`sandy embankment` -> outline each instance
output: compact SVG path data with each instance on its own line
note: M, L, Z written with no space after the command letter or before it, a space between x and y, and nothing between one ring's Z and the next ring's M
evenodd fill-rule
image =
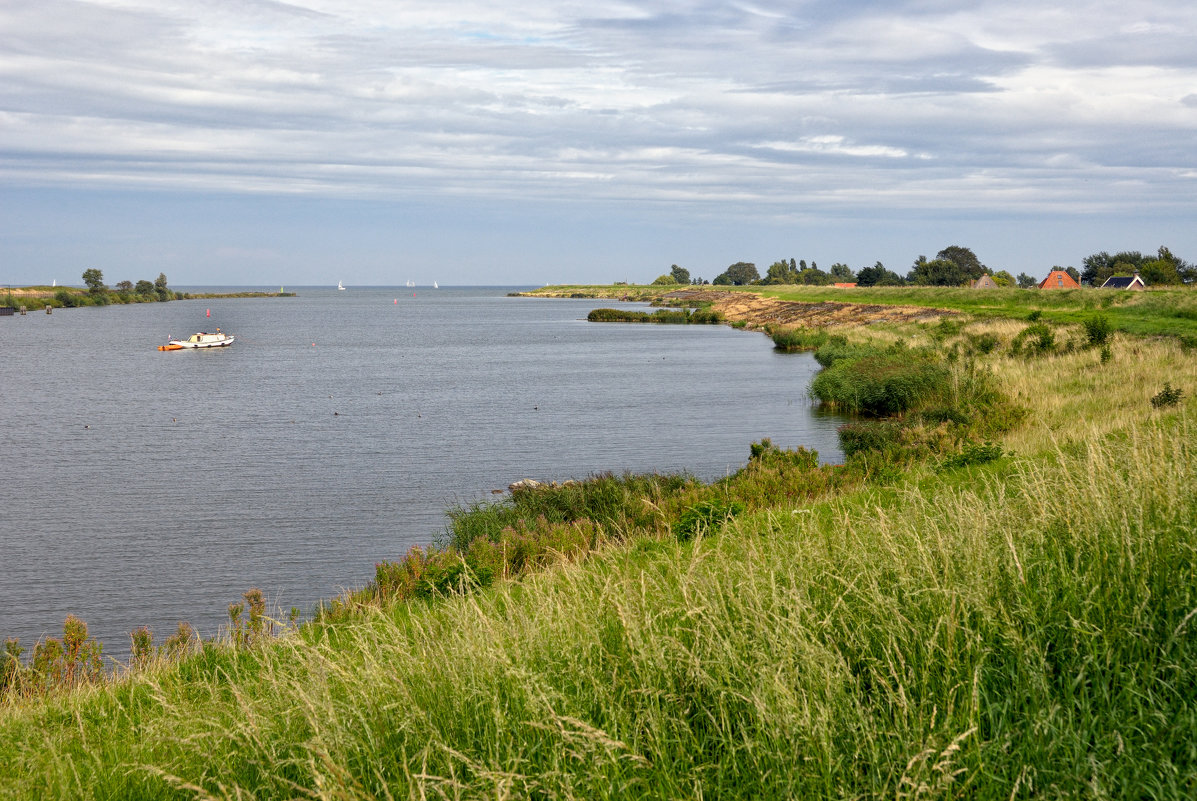
M712 303L713 308L723 313L729 322L743 321L754 327L762 327L768 324L817 327L885 322L903 322L930 321L946 315L956 315L954 311L922 307L894 305L863 304L827 301L815 303L783 300L744 292L732 292L708 289L674 291L663 296L668 299Z

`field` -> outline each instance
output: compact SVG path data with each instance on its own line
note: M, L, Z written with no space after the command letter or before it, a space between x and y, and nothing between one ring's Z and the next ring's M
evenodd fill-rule
M304 626L269 621L249 595L223 641L147 651L112 679L36 690L32 668L22 668L26 688L0 702L0 798L695 798L1189 798L1197 796L1197 369L1192 293L1180 290L1112 298L1091 292L945 293L898 289L854 295L851 303L924 305L958 313L864 326L845 323L804 339L827 367L827 402L847 405L875 399L887 412L848 427L858 448L844 466L820 467L806 454L745 442L745 469L710 486L686 477L600 477L580 485L523 488L490 506L457 510L447 542L379 566L378 581L339 600ZM844 290L778 289L782 301L845 301ZM662 288L616 287L616 296L651 297ZM612 292L607 288L557 288L562 294Z

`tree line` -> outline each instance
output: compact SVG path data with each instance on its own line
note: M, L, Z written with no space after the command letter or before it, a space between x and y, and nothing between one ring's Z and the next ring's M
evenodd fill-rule
M932 260L920 254L905 276L886 268L882 261L854 272L847 264L835 263L825 272L813 261L808 265L805 260L783 259L771 264L763 278L752 262L736 262L709 282L691 275L687 269L672 264L670 271L654 280L653 284L662 285L688 284L695 285L830 285L836 283L854 283L859 286L964 286L987 274L999 286L1030 288L1038 285L1040 280L1023 272L1015 277L1005 270L989 270L968 247L952 245L938 252ZM1083 260L1083 268L1052 266L1066 272L1082 286L1098 287L1112 276L1130 276L1137 272L1147 285L1174 285L1191 284L1197 281L1197 265L1175 256L1167 247L1161 246L1155 255L1134 251L1124 251L1112 255L1104 251L1090 255Z
M100 305L113 302L119 303L174 300L182 297L167 286L167 277L161 272L155 281L139 280L135 283L128 280L119 281L111 288L105 284L102 271L97 268L88 268L82 272L82 278L87 290L87 297L92 303ZM76 301L67 290L61 289L56 297L66 306L76 305Z

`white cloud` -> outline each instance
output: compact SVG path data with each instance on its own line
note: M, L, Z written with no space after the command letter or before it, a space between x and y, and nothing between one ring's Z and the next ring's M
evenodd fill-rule
M809 204L850 196L843 187L872 186L868 202L930 208L966 204L1055 204L1088 199L1113 170L1136 166L1166 187L1194 167L1191 143L1197 59L1180 59L1197 28L1197 11L1169 2L1116 7L1098 1L1053 8L1022 0L1003 4L707 2L526 3L516 12L490 3L309 0L304 5L266 0L15 0L0 7L0 114L0 166L6 181L32 185L193 187L196 191L305 193L405 199L430 193L552 199L595 194L612 200L670 202L679 197L734 199L747 214L781 203ZM1152 43L1162 62L1142 63L1145 56L1099 65L1089 50L1122 58L1111 36ZM1153 203L1151 186L1126 196Z

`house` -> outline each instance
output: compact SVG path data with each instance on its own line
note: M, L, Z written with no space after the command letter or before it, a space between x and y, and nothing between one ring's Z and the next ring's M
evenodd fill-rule
M1130 290L1140 290L1145 289L1145 284L1136 270L1133 276L1112 276L1103 283L1100 288L1104 288Z
M970 288L975 289L981 289L998 288L999 285L986 273L979 278L969 284Z
M1081 288L1076 280L1064 270L1060 269L1053 269L1043 281L1038 284L1038 289L1072 289Z
M840 282L838 283L834 283L834 287L839 288L853 288L858 285L854 282L850 283L844 282Z

